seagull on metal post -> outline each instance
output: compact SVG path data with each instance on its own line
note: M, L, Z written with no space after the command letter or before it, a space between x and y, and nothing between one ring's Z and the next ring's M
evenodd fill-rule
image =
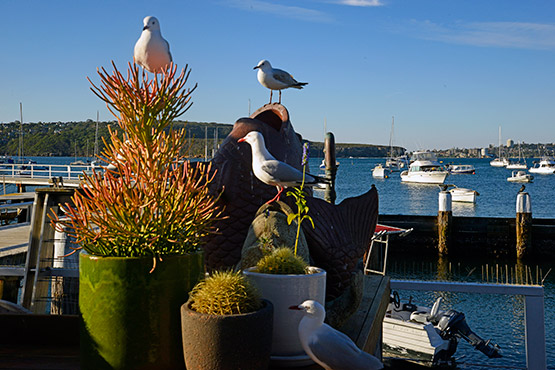
M296 81L291 74L282 70L273 68L268 60L262 60L252 69L258 69L257 76L259 82L271 91L270 98L270 105L272 102L272 98L273 90L279 90L279 102L281 105L281 89L292 88L302 89L304 85L307 85L308 83Z
M172 62L172 57L170 52L169 43L162 37L159 22L155 16L148 16L143 19L144 27L140 37L136 43L134 49L134 61L148 71L152 73L161 73L166 66Z
M306 300L301 305L288 307L293 310L300 310L304 315L300 321L298 330L299 336L302 346L305 351L314 361L327 370L374 370L383 369L383 364L375 357L359 349L347 335L334 329L330 326L324 323L326 313L324 307L319 303L313 300Z
M252 157L252 167L254 175L261 181L267 185L276 186L278 192L276 196L266 203L267 204L279 199L285 187L294 187L302 184L303 176L303 172L282 161L277 160L266 148L263 135L257 131L251 131L245 136L237 141L240 142L246 142L251 145ZM319 183L329 183L329 180L315 175L305 174L305 186L314 186Z

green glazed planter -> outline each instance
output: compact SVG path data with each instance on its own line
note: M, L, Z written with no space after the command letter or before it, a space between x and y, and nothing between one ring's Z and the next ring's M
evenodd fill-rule
M80 266L79 305L81 317L81 369L184 369L181 333L180 314L180 306L188 300L188 293L204 274L203 255L201 251L184 256L167 256L157 263L156 268L151 274L153 259L149 257L140 258L92 256L86 253L80 253Z

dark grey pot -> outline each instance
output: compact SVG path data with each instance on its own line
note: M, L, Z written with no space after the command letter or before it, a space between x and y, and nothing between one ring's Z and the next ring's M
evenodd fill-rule
M186 366L187 370L238 370L267 369L269 365L272 341L273 313L273 306L271 302L264 300L263 307L258 311L246 314L236 315L211 315L199 313L190 308L191 300L181 306L181 313L183 348Z

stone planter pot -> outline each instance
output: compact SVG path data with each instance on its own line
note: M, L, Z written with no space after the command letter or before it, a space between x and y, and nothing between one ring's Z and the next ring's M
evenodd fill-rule
M138 258L93 256L82 252L79 259L80 282L79 287L79 306L81 317L81 334L80 341L82 369L184 369L184 361L181 343L180 307L188 298L188 293L204 274L203 256L202 251L183 256L167 256L157 263L156 269L151 273L153 261L151 257Z
M296 365L309 364L313 362L303 349L298 336L298 326L302 316L301 312L288 309L293 305L297 305L308 299L312 299L324 305L325 301L326 273L322 268L310 267L311 274L301 275L289 275L267 274L256 272L256 267L252 267L242 271L257 288L263 297L274 304L274 315L272 349L272 362L283 362L286 367L288 362Z
M272 303L264 299L264 306L258 311L245 314L233 315L212 315L199 313L191 309L191 300L181 306L181 315L183 346L186 368L190 370L208 370L267 369L269 365L272 339L273 309Z

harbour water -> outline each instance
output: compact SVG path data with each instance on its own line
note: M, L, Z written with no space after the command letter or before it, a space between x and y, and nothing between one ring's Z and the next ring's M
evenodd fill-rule
M491 339L502 347L503 358L490 359L461 339L455 356L459 369L480 369L493 366L502 369L526 367L524 316L524 296L487 295L437 292L399 291L401 298L405 302L411 295L417 304L431 306L439 295L443 298L442 309L453 309L465 313L468 325L482 338ZM374 183L379 192L380 214L436 215L438 208L438 193L440 189L437 185L417 185L401 183L399 173L393 173L389 179L376 179L372 177L372 169L377 163L384 162L384 158L340 158L336 186L338 203L345 198L364 194ZM502 168L492 168L487 159L446 159L443 163L472 164L476 169L476 175L450 175L446 182L480 192L476 205L453 204L453 216L482 217L515 217L516 194L522 185L506 181L512 171ZM404 257L395 256L388 261L388 275L395 279L405 279L484 282L484 266L514 266L517 262L513 260L488 260L478 256L470 256L466 259L446 260L411 255ZM534 182L525 185L531 197L533 217L555 218L555 175L535 175ZM545 296L545 322L547 363L549 369L555 369L555 339L552 335L555 330L555 271L551 271L544 282ZM550 269L555 269L555 261L526 261L526 265L533 271L541 271L541 276L545 276ZM32 157L37 163L68 164L77 159L72 157ZM321 158L311 158L309 163L313 173L317 173ZM7 192L15 192L15 187L7 186ZM530 166L533 160L527 159Z

